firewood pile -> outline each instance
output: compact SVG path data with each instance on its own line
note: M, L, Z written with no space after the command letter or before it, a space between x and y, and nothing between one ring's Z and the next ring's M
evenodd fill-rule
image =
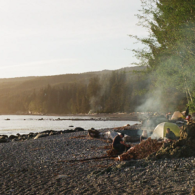
M149 155L153 153L158 151L161 147L163 143L161 142L157 142L159 141L149 138L147 140L143 141L139 144L136 145L125 153L121 155L120 156L120 161L134 159L141 159L145 158Z

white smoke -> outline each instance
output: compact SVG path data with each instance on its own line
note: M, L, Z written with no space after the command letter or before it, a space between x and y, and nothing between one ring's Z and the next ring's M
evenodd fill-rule
M148 93L144 99L144 101L141 105L137 107L136 111L139 112L158 112L162 111L163 105L161 100L161 96L162 94L161 90L156 90L151 93Z

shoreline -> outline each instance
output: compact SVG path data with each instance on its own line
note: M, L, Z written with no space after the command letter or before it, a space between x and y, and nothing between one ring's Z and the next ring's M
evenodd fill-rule
M67 117L59 116L50 116L30 115L2 115L1 118L2 129L0 135L15 135L18 133L22 134L26 134L32 132L37 133L35 132L40 132L48 130L53 130L57 131L62 130L72 130L77 127L81 127L87 130L91 128L99 129L106 128L113 128L123 126L127 124L131 124L138 123L140 122L135 120L138 118L130 118L129 115L123 115L123 117L116 115L109 115L109 117L104 115L88 116L83 117L81 116L65 116ZM12 131L13 128L13 133ZM19 130L22 129L21 131Z
M132 113L103 113L87 114L44 114L46 115L38 114L1 114L3 117L3 115L7 116L11 115L15 116L19 115L17 116L37 116L44 117L42 116L61 117L69 117L67 116L74 117L90 117L95 119L102 118L104 119L113 121L114 120L118 121L122 120L139 121L140 117L139 114L144 112L137 113L139 112L134 112Z
M101 157L106 155L106 149L111 145L101 139L93 139L87 136L87 131L74 132L44 137L38 139L31 139L26 141L16 142L0 143L0 160L1 166L0 173L2 176L0 179L0 188L2 194L75 194L84 194L88 195L95 194L178 194L190 194L192 188L195 184L195 158L167 159L151 161L144 160L133 160L125 162L115 161L111 159L104 159L85 161L81 162L79 161L71 162L66 160L73 160L86 159L94 157Z

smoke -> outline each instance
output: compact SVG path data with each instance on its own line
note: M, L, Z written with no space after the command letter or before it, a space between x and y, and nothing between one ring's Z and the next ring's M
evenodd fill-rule
M161 95L162 93L160 89L158 89L156 90L151 93L146 94L145 99L144 97L143 103L139 106L137 107L136 111L139 112L158 112L162 110L163 108L163 104L161 100Z
M101 107L99 100L99 95L96 97L94 96L90 98L90 108L91 108L90 112L95 113L93 112L98 112L102 109L102 105Z
M94 113L95 112L101 112L103 108L103 105L101 105L101 97L108 92L109 88L110 88L109 84L109 80L111 73L112 72L105 72L107 73L103 73L98 76L97 84L99 85L99 89L96 94L96 95L91 97L90 100L90 110L91 108L90 112Z

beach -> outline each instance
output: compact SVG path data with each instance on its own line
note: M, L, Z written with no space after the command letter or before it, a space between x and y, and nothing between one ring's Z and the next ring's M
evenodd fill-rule
M0 173L0 194L62 194L149 194L190 194L192 188L195 184L195 157L188 158L176 159L168 159L152 161L142 160L134 160L123 162L103 158L94 160L78 161L78 160L104 156L110 145L106 140L90 138L87 131L66 133L44 137L37 139L32 139L21 141L16 141L5 143L0 143L0 162L1 166ZM109 129L103 129L102 133Z

